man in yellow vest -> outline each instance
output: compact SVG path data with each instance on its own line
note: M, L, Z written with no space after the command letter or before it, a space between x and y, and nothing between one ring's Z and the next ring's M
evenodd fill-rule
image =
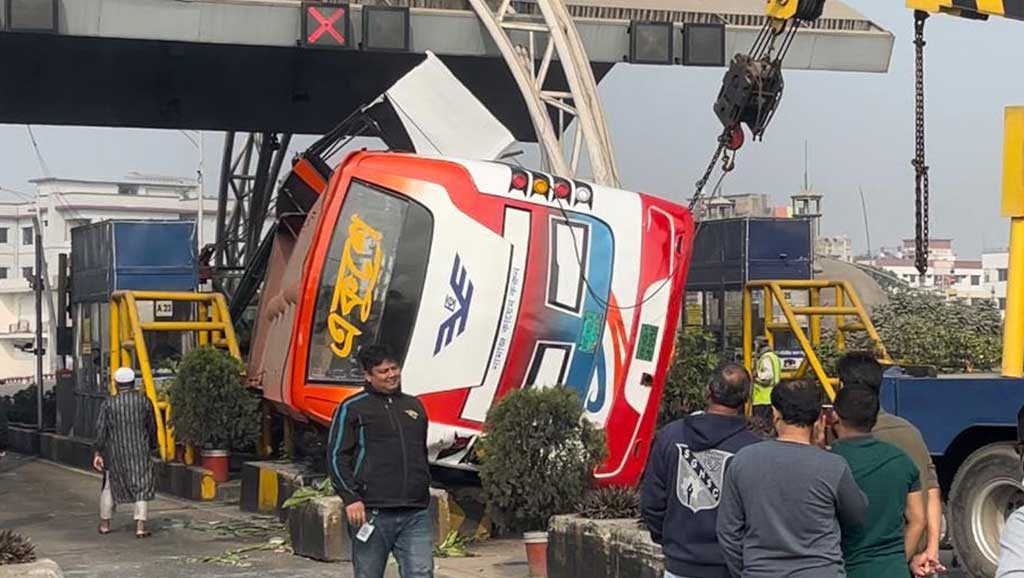
M766 339L762 337L755 340L758 356L753 370L752 416L758 429L771 430L773 420L771 394L774 387L781 381L781 361L777 354L770 347Z

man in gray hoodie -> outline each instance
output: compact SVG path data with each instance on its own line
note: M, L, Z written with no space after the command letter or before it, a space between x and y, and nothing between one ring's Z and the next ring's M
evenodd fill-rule
M726 471L717 523L718 540L731 575L736 578L842 578L846 576L842 558L840 526L849 527L861 525L868 506L867 498L857 486L846 460L811 444L813 428L821 415L820 387L803 381L789 381L776 386L772 393L773 415L778 438L745 447L735 455Z

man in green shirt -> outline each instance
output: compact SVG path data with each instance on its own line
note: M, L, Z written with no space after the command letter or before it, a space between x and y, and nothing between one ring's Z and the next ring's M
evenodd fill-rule
M831 451L847 459L855 481L869 499L868 511L862 526L842 529L842 548L848 578L909 578L911 574L910 564L926 526L925 511L918 469L905 453L894 446L876 439L870 433L877 419L879 404L877 396L867 388L843 388L836 397L834 408L838 420L834 427L838 438Z
M939 547L942 523L942 496L933 460L919 430L904 418L880 410L872 433L876 439L894 445L905 453L917 465L923 490L927 524L926 534L916 550L928 561L927 575L944 572L946 568L939 562ZM871 352L862 351L846 353L838 362L838 372L843 388L864 387L879 395L883 379L884 369Z

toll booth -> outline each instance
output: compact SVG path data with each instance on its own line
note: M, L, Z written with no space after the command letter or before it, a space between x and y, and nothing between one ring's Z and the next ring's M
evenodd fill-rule
M195 223L191 221L138 221L116 220L76 227L72 229L69 314L71 321L71 348L67 352L73 359L71 384L58 393L58 423L63 424L61 434L93 439L97 411L109 391L110 329L109 305L112 292L122 290L195 291L198 283L198 266L195 239ZM156 334L149 345L154 367L171 369L186 345L181 334ZM192 316L191 304L154 302L151 309L139 311L140 321L169 320L187 320Z
M719 339L723 353L732 354L739 350L742 333L742 290L748 281L775 279L812 279L814 263L813 238L813 222L807 219L745 217L702 221L698 225L687 283L684 324L689 325L701 325L710 329ZM755 304L756 311L755 332L762 331L765 314L760 308L760 304Z

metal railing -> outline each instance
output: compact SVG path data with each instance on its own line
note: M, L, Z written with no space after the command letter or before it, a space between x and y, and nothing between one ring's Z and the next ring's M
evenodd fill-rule
M753 373L754 314L753 305L755 292L761 293L764 316L764 337L773 349L777 332L789 332L797 339L805 355L804 359L796 370L783 372L783 379L803 379L810 370L822 385L831 400L835 398L838 377L829 376L816 352L822 342L822 318L834 318L836 346L841 351L846 349L847 338L851 333L866 332L872 342L880 361L885 364L892 364L892 360L852 285L846 281L812 280L766 280L748 282L743 293L743 351L745 367ZM794 291L805 292L807 305L793 305L790 295ZM785 322L775 321L775 304L781 309ZM831 292L833 305L823 304Z
M175 444L173 428L169 425L172 410L169 401L158 398L149 354L146 346L145 333L150 331L197 332L199 345L209 344L227 349L233 357L242 359L224 295L217 293L160 292L142 291L119 291L112 294L110 306L111 349L110 360L110 390L112 395L117 395L113 377L117 368L138 366L146 394L154 406L158 442L161 459L168 461L175 457ZM140 322L138 306L139 302L165 301L192 303L196 305L197 317L196 321L164 321Z

